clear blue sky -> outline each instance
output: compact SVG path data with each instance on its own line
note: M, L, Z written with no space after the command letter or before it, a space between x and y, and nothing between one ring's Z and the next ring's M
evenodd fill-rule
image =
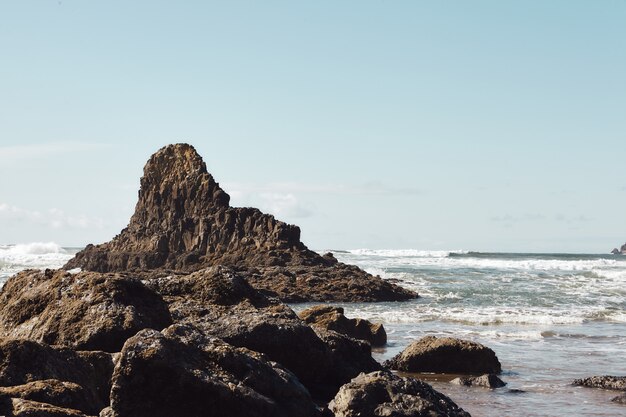
M252 1L204 2L40 0L0 2L0 244L52 240L66 246L106 241L126 225L134 207L142 167L152 152L170 142L188 142L197 147L217 181L231 194L234 205L254 205L302 228L304 242L314 248L390 248L602 252L626 241L626 1Z

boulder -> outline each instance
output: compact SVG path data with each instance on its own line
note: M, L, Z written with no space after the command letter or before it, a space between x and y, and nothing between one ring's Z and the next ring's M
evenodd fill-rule
M272 298L267 297L251 287L243 277L229 268L219 266L205 269L191 274L146 280L146 285L162 296L169 306L173 320L177 323L194 325L207 334L217 337L234 346L243 347L266 354L268 358L281 364L294 373L316 398L329 400L342 385L361 372L375 370L377 364L371 357L371 349L352 340L336 342L345 348L341 352L323 340L287 306ZM352 350L354 354L345 354L345 350Z
M140 184L139 198L128 226L109 242L99 245L89 245L65 265L64 269L81 268L88 271L107 272L132 271L154 275L156 269L168 275L168 270L190 272L220 264L230 266L246 272L252 285L285 301L324 300L361 301L398 301L417 297L416 293L373 276L356 267L343 264L331 256L322 256L308 249L300 240L300 230L297 226L286 224L254 208L236 208L229 205L230 198L207 171L205 163L192 146L185 144L167 145L154 154L146 164Z
M144 286L139 280L118 274L101 274L84 272L72 274L62 270L52 271L26 270L10 278L0 292L0 335L13 338L24 338L53 345L60 345L82 350L100 350L110 352L119 351L126 339L144 328L162 329L172 323L167 306L160 296Z
M242 348L236 348L215 338L208 337L192 326L174 325L160 332L147 328L126 341L113 375L110 410L106 410L106 415L117 417L190 417L197 416L298 417L321 416L321 411L313 402L307 390L290 371L261 354Z
M4 397L0 396L0 415L8 417L86 417L86 415L77 410L59 407L50 404L16 398Z
M621 251L619 249L615 248L610 252L613 254L621 254Z
M611 401L619 404L623 404L626 405L626 394L623 394L613 398Z
M6 387L0 387L0 397L19 399L49 404L57 407L78 410L88 414L97 414L101 410L89 400L90 394L81 386L75 383L51 379L30 382L22 385Z
M588 378L574 380L573 385L582 386L592 388L598 388L616 390L626 391L626 376L593 376Z
M376 347L385 345L387 340L385 329L381 323L372 323L366 320L357 318L351 320L345 316L343 308L326 305L318 305L299 312L299 317L308 324L314 327L320 327L328 330L332 330L350 337L368 342L372 346Z
M493 374L484 374L484 375L473 377L458 377L449 382L453 384L465 386L472 386L483 387L492 389L499 388L506 386L506 383L501 380L497 375Z
M334 412L335 417L356 417L360 416L383 417L430 417L434 416L445 417L470 417L469 413L458 407L452 400L435 390L427 383L411 378L401 378L387 371L380 371L367 374L361 374L342 387L329 405L329 409Z
M69 405L94 414L109 404L110 381L113 369L113 359L104 353L93 352L83 353L64 348L54 348L44 344L32 341L8 339L10 340L0 340L0 387L11 392L4 396L22 397L26 400L42 400L61 406Z
M385 362L385 366L395 370L410 372L426 372L468 374L501 373L501 365L493 350L478 343L454 338L427 336L412 343L403 351L390 360Z

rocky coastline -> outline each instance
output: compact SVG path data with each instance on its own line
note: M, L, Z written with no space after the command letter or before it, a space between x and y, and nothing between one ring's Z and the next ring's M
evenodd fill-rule
M622 255L626 255L626 244L624 244L618 249L619 248L614 248L611 252L612 254L617 255L621 254Z
M128 226L108 243L88 246L59 270L25 270L11 277L0 291L0 415L8 417L162 417L239 416L279 417L428 416L469 417L469 413L421 380L395 371L454 373L464 375L455 384L496 389L506 384L496 376L503 369L494 351L478 343L452 338L427 337L414 342L400 354L381 365L371 357L372 347L386 344L386 330L379 324L345 316L343 309L327 304L342 301L407 301L419 295L352 266L340 263L330 254L322 256L308 249L300 240L300 230L254 208L230 208L228 194L218 186L192 145L167 145L152 156L144 168L138 202ZM285 302L325 302L296 314Z

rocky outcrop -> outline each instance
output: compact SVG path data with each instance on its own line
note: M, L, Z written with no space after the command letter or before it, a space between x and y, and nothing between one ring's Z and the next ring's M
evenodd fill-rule
M161 333L154 330L143 330L126 342L113 375L113 387L111 393L111 408L106 413L115 417L155 417L192 416L303 417L320 416L320 412L305 389L291 372L262 355L243 348L235 348L215 338L210 338L191 326L173 325Z
M71 274L63 270L51 271L26 270L9 279L0 293L0 335L13 338L23 338L49 344L66 346L81 350L101 350L111 352L119 351L127 338L145 328L163 329L172 323L166 303L156 294L136 279L118 274L107 274L85 273Z
M619 404L623 404L626 405L626 394L623 394L613 398L611 401Z
M611 253L614 254L622 254L622 255L626 254L626 244L623 244L620 249L616 248L613 249Z
M366 320L357 318L353 319L347 318L344 314L344 309L340 307L335 307L327 305L322 305L309 308L300 312L299 316L303 321L312 326L334 331L350 337L368 342L372 346L382 346L386 344L387 338L385 330L381 323L372 323Z
M89 394L83 387L75 383L62 381L51 379L52 380L34 381L23 385L7 387L0 387L0 397L25 400L52 405L58 407L67 409L78 410L87 414L96 414L101 410L88 400ZM4 415L0 410L0 414Z
M429 385L424 382L410 378L401 378L385 371L381 371L368 374L361 374L342 387L329 405L330 410L334 412L335 417L351 417L364 416L381 417L385 416L404 417L430 417L434 416L447 417L470 417L469 413L458 407L454 402L444 395L436 391Z
M0 394L0 415L8 417L86 417L84 414L77 410L59 407L51 404L27 400L19 398L3 397Z
M44 344L25 340L0 340L0 384L4 397L48 403L64 408L68 406L96 414L109 403L110 381L113 368L113 359L104 353L84 353L62 348L54 348Z
M242 276L228 268L219 266L205 269L188 275L147 280L145 284L164 297L169 306L174 321L183 324L192 324L207 334L217 337L234 346L243 347L266 354L269 359L280 363L295 373L316 398L330 399L342 385L361 372L379 369L379 365L372 359L370 347L361 345L353 339L337 341L340 336L324 341L288 307L275 299L269 298L252 288Z
M205 164L192 146L183 144L165 146L153 155L145 166L138 201L128 226L109 243L88 246L67 263L66 269L79 267L86 271L109 272L130 271L155 274L160 271L167 275L169 270L191 272L213 265L227 265L247 274L252 285L285 301L396 301L418 297L415 293L373 276L355 267L340 263L333 256L321 256L307 248L300 240L300 228L282 222L253 208L230 208L228 194L223 191L207 171Z
M574 380L573 385L582 386L592 388L596 388L616 390L626 391L626 376L592 376L592 377Z
M480 376L474 377L459 377L449 381L453 384L465 386L481 387L488 388L492 389L499 388L506 386L506 383L500 379L497 375L493 374L485 374Z
M425 372L471 374L501 373L501 365L494 351L478 343L454 338L428 336L412 343L402 352L390 360L385 362L385 366L395 370L410 372Z

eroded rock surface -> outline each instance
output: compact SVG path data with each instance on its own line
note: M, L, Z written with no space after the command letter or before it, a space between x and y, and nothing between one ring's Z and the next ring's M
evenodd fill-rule
M125 340L144 328L162 329L172 323L166 303L156 294L134 278L117 274L80 273L72 274L62 270L52 271L26 270L10 278L0 292L0 336L27 339L54 345L68 346L80 350L101 350L111 352L119 351Z
M83 387L75 383L51 379L30 382L22 385L6 387L0 387L0 397L5 397L25 400L48 404L62 408L67 408L93 414L97 414L100 410L96 405L89 401L90 395Z
M478 343L454 338L427 336L412 343L402 352L384 364L391 369L412 372L458 373L465 374L501 373L501 365L494 351L487 347Z
M126 271L149 272L172 270L190 272L214 265L223 264L245 271L252 285L285 301L339 301L394 301L415 298L417 294L373 276L356 267L343 264L331 256L322 256L308 249L300 240L300 228L284 223L254 208L230 208L228 194L223 191L207 171L205 164L192 146L185 144L167 145L154 154L145 166L137 204L128 226L109 243L88 246L67 263L66 269L79 267L84 270L102 272Z
M121 357L114 371L111 395L111 408L106 413L115 417L191 417L198 416L209 417L236 416L259 417L306 417L319 416L320 412L307 391L293 374L282 366L268 360L264 355L242 348L235 348L217 339L208 337L192 326L173 325L162 332L146 329L129 339L122 350Z
M472 377L459 377L452 380L451 383L454 384L466 386L482 387L491 389L500 388L506 386L506 383L500 379L497 375L493 374L484 374L484 375Z
M26 400L45 400L58 406L72 406L95 414L109 403L110 381L114 363L110 356L107 364L107 355L103 353L84 353L62 348L54 348L44 344L31 341L10 339L0 341L0 387L4 387L6 397L22 398Z
M351 339L337 336L332 340L323 340L288 307L275 299L269 298L252 288L241 275L228 268L219 266L198 271L188 275L167 277L147 280L145 284L164 297L168 303L174 322L194 325L207 334L217 337L234 346L243 347L265 354L272 360L280 363L295 373L316 398L332 398L339 387L361 372L378 369L378 365L371 357L371 349Z
M385 345L387 340L385 329L381 323L372 323L367 320L358 318L350 319L345 316L343 308L326 305L318 305L302 311L298 314L303 321L312 326L334 331L359 340L367 341L370 345L375 347Z
M449 398L435 390L426 383L415 379L398 377L387 371L380 371L360 375L341 388L329 406L335 417L357 417L361 416L382 417L470 417L470 414L459 407Z
M83 413L78 410L60 407L51 404L28 400L20 398L3 397L0 394L0 415L8 417L87 417Z
M573 382L573 385L583 386L591 388L596 388L616 390L626 391L626 376L593 376L588 378L578 379Z

